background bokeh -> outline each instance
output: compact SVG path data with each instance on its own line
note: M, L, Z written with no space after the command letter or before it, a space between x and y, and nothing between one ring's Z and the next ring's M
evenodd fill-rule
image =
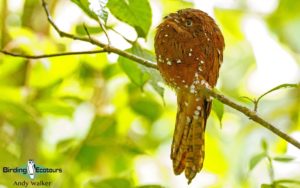
M0 54L0 167L17 167L26 164L28 159L34 159L36 163L45 167L64 169L62 174L44 174L37 177L38 180L51 181L52 187L149 188L169 187L174 188L220 187L224 188L241 187L270 187L272 183L280 187L300 187L300 151L236 111L215 101L212 113L207 123L206 140L206 156L203 169L188 187L184 175L174 176L169 155L176 114L176 97L173 91L162 82L158 72L111 53L70 56L34 60L12 57ZM226 48L217 89L225 95L249 108L253 108L253 103L245 97L254 99L276 86L286 83L299 83L300 75L300 1L292 0L193 0L186 1L174 0L109 0L105 9L108 13L107 28L111 45L154 61L153 40L156 27L166 14L187 7L194 7L205 11L215 18L225 37ZM93 45L60 37L48 23L40 0L0 0L0 48L17 53L34 55L99 49ZM79 36L87 35L84 30L83 23L87 26L91 36L106 43L106 38L95 19L95 14L103 13L99 3L107 3L103 0L50 0L49 5L50 11L57 25L63 30ZM300 92L299 88L283 88L265 96L259 103L258 113L277 127L300 141ZM13 187L13 181L29 179L18 174L7 174L0 172L0 188Z

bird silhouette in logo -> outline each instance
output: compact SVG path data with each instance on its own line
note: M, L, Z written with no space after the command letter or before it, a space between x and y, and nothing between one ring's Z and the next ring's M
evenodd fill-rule
M35 168L35 164L33 160L29 159L31 160L28 160L27 168L27 172L30 178L30 179L34 179L36 170Z

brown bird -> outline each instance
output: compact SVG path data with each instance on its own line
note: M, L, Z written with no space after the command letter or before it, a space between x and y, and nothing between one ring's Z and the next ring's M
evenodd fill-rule
M204 143L206 122L211 110L211 102L210 98L200 92L200 88L207 87L213 88L216 84L219 72L219 69L223 59L224 39L220 30L212 18L202 11L195 9L188 8L172 13L165 17L162 23L158 26L155 38L155 49L159 71L167 84L176 90L177 96L178 109L171 151L171 158L173 162L173 169L175 174L178 175L185 171L185 175L189 183L202 168L204 159Z

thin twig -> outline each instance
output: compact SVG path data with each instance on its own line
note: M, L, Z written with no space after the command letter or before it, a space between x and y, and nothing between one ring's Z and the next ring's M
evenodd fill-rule
M100 50L90 51L71 52L58 53L52 54L35 55L32 55L20 54L9 52L4 50L0 50L0 53L2 53L6 55L17 57L25 58L30 59L36 59L47 58L63 56L77 55L88 54L104 53L108 51L104 50Z
M110 39L108 35L105 27L102 23L100 18L98 16L98 22L105 35L107 39L108 45L111 45Z
M83 25L84 29L87 34L89 39L90 39L90 42L92 40L89 32L85 24L83 22Z
M113 28L108 28L120 36L126 41L131 44L135 44L133 43L135 42L127 38L118 31Z
M300 86L300 82L299 84L282 84L273 88L270 90L266 92L259 97L257 98L259 99L255 100L256 109L257 109L259 101L265 96L270 93L277 90L288 87L292 87L295 88Z

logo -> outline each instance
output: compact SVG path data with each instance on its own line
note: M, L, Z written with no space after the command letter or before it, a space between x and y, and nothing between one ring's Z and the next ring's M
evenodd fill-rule
M52 182L50 181L44 181L42 175L45 174L60 174L64 171L60 168L49 168L38 165L34 162L35 161L31 159L27 161L27 164L22 165L18 167L9 167L7 166L3 167L2 172L5 174L19 174L25 177L26 177L27 181L25 180L22 181L18 180L14 181L12 185L17 186L27 187L28 185L35 186L50 186ZM33 181L37 179L39 179L39 181Z

